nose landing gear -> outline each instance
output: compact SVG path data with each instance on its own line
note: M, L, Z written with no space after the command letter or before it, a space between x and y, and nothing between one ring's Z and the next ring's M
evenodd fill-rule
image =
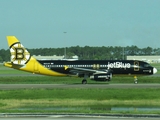
M134 76L134 83L137 84L138 82L137 76Z

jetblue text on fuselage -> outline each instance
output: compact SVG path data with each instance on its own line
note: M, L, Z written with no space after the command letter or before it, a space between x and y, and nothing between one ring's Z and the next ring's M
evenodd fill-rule
M108 62L108 69L111 68L130 68L131 66L131 64L129 63L118 62L114 62L112 63Z

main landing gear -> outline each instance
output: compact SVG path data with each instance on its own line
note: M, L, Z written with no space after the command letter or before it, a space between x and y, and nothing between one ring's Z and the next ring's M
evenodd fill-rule
M134 76L134 83L137 84L138 82L137 76Z
M87 84L87 80L85 79L83 79L82 82L82 84Z
M88 78L88 75L86 74L84 74L84 79L82 80L82 84L87 84L87 82L86 78Z

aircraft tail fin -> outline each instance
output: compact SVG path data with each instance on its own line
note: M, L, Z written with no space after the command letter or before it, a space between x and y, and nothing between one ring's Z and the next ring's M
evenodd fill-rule
M27 50L18 40L15 36L7 36L8 44L10 49L11 57L11 62L14 64L20 65L24 65L30 60L31 56L29 52Z

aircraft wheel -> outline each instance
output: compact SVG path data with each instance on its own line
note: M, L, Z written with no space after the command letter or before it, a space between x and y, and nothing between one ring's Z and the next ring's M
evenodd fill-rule
M83 79L82 82L82 84L87 84L87 80L85 79Z
M136 81L133 83L138 84L138 82Z
M137 84L138 84L138 80L136 76L134 76L134 83Z

